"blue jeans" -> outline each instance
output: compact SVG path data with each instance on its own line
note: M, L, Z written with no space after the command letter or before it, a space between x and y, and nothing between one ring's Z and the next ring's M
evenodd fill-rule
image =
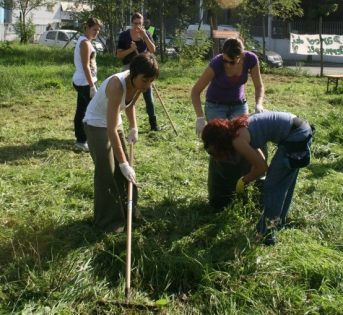
M264 211L257 225L257 231L262 234L266 233L269 223L272 226L285 223L288 213L293 195L294 190L299 171L299 168L290 168L287 162L286 149L282 144L279 144L268 169L264 185ZM311 128L307 123L303 123L301 126L290 132L285 141L290 142L297 142L304 141L312 132ZM308 151L311 144L311 140L308 144Z
M219 104L213 103L206 101L205 104L205 112L206 120L208 121L219 118L226 119L231 119L244 114L248 114L248 104L246 103L239 105L229 106L225 104Z
M245 160L241 159L234 164L226 161L217 161L211 156L209 157L208 178L208 186L209 202L212 207L219 209L228 205L235 190L235 186L238 179L249 171L250 167L248 163ZM247 103L240 105L230 106L222 104L217 104L209 102L205 102L205 114L207 121L209 121L217 118L230 119L244 114L248 114L248 107Z

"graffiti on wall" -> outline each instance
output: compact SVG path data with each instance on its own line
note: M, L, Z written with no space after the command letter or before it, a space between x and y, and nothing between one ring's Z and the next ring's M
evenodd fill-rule
M320 39L319 34L312 35L306 34L298 34L290 33L290 53L296 54L307 55L320 55ZM323 50L323 55L336 56L343 56L343 36L337 35L328 35L322 34Z

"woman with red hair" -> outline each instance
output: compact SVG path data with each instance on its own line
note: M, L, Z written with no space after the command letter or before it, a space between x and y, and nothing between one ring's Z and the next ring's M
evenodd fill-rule
M205 150L216 160L236 163L242 158L248 161L251 167L249 171L237 181L236 188L237 193L243 192L245 186L259 178L267 172L264 184L264 211L257 225L257 232L263 236L263 241L267 246L276 243L275 228L285 225L287 216L299 170L299 168L307 166L310 161L310 148L313 130L309 124L290 113L274 112L265 112L257 115L247 116L241 116L233 120L215 119L209 122L205 127L202 133L202 138ZM278 146L269 167L260 148L270 141Z

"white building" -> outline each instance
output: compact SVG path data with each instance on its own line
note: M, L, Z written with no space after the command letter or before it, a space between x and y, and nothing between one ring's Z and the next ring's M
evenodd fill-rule
M51 25L53 29L57 29L65 25L77 27L77 22L74 17L74 12L88 11L90 10L90 6L77 3L74 1L56 1L55 4L41 7L32 11L28 14L27 19L30 17L35 25L35 32L34 41L38 40L39 36L44 32L49 24ZM18 36L14 31L13 25L18 21L20 14L19 10L16 9L12 10L8 10L0 7L0 41L8 40L9 41L17 40Z

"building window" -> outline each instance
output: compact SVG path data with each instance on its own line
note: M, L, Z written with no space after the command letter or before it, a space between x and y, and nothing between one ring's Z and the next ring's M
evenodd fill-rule
M4 23L12 23L12 10L4 9Z

